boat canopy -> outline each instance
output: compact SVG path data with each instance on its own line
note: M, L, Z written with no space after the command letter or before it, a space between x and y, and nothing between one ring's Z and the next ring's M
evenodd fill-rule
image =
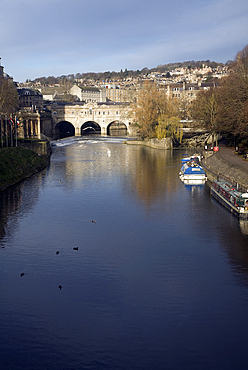
M185 175L190 174L205 174L205 173L202 167L198 165L188 165L187 163L182 166L181 170Z

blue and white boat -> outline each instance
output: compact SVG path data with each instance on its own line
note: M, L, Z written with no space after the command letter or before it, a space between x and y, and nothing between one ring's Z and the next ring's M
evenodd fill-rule
M197 185L198 184L204 184L207 179L207 177L203 169L198 162L199 161L191 160L182 165L179 175L180 179L185 183L183 184L193 184Z
M190 156L188 154L184 154L183 158L181 160L182 164L186 163L190 161L195 161L199 163L200 163L202 156L199 154L194 154Z

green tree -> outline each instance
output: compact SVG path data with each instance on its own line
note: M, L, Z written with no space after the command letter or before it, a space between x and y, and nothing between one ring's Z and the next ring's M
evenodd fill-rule
M169 99L165 91L160 91L154 83L149 82L145 82L142 89L139 92L134 103L133 102L132 108L135 118L135 122L138 128L142 139L147 138L157 137L158 134L160 138L163 137L173 136L171 132L176 132L174 128L172 131L172 126L176 125L176 119L171 118L178 118L179 113L178 103L176 99ZM180 120L177 119L178 125ZM168 123L168 119L170 119L170 123Z
M158 124L156 128L156 134L158 139L167 138L165 137L170 137L177 141L181 143L183 135L183 129L182 131L183 126L180 122L180 118L175 116L161 115L158 120Z

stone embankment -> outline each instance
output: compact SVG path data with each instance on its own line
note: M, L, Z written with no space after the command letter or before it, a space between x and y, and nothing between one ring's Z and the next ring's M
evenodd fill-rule
M160 139L154 138L154 139L136 140L131 140L125 141L126 144L133 145L141 145L146 146L157 149L172 149L173 147L172 139L170 138L166 138Z
M32 140L24 139L18 141L18 147L23 147L32 151L38 154L38 155L47 156L49 157L51 154L51 145L49 140Z
M202 165L206 171L208 178L211 182L218 177L225 179L230 182L237 187L237 186L243 191L247 191L248 187L248 163L244 160L232 152L230 148L220 148L221 152L213 154L209 156L205 156L202 161Z

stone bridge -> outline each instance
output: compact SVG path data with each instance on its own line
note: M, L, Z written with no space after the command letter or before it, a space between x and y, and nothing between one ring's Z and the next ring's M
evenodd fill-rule
M133 134L134 127L133 129L132 121L129 117L130 108L128 104L111 102L105 103L79 103L81 102L73 103L66 103L59 102L53 103L47 107L52 113L53 121L53 137L56 139L71 136L78 136L96 133L97 134L115 136L121 136L129 134Z

